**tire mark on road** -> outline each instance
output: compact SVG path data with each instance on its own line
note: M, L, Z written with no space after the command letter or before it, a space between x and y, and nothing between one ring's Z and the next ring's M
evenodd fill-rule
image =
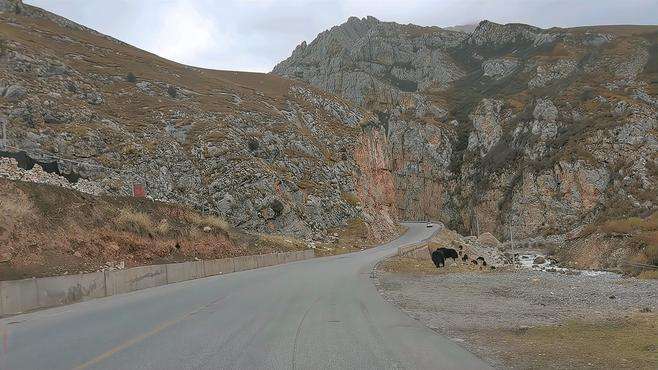
M298 341L303 323L311 309L316 304L320 301L321 297L318 297L314 302L310 304L308 308L305 311L297 327L295 336L293 344L293 349L292 353L291 366L292 370L295 370L296 366L296 356Z

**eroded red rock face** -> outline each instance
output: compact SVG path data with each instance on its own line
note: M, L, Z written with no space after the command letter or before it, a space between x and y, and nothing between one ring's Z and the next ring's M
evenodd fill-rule
M397 193L389 166L386 138L382 128L372 128L362 132L359 138L359 143L354 152L354 159L360 171L357 181L357 193L367 214L370 214L377 218L370 222L373 237L379 240L383 240L388 237L399 219L395 207Z

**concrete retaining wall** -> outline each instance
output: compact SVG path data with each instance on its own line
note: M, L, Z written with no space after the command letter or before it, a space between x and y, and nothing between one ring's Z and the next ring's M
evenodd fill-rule
M204 270L204 265L203 261L191 261L193 262L188 262L169 264L166 265L166 281L168 284L194 279L202 278L206 276Z
M303 259L314 258L314 250L302 251L201 261L195 261L163 265L144 266L127 269L84 274L36 278L11 281L0 281L0 315L16 314L36 309L69 304L97 298L139 290L182 281L276 265Z
M234 258L229 258L225 259L208 260L204 261L204 268L205 276L211 276L224 274L231 273L235 271Z
M68 304L95 298L105 297L106 293L105 276L104 272L95 272L95 273L50 277L35 279L36 283L38 298L38 307L48 307Z
M37 279L22 279L24 280L8 281L4 281L0 282L0 290L2 313L5 314L23 312L38 307L38 294L36 282Z
M107 271L105 275L106 279L106 292L108 296L118 294L134 291L157 286L167 284L167 278L166 265L153 265L151 266L144 266L132 268L124 270Z
M263 267L272 266L278 264L278 261L277 254L266 254L264 255L257 255L255 256L257 263L258 268Z
M257 264L256 258L253 256L239 256L241 257L236 257L234 258L235 268L235 272L243 271L252 269L256 269L258 267Z

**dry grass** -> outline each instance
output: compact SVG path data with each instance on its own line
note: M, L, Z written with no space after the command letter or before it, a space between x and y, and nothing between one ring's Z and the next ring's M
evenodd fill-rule
M341 195L342 199L346 201L349 205L356 206L360 204L360 200L354 193L348 192L343 192Z
M120 230L133 233L140 235L152 235L156 232L148 215L142 212L136 212L129 209L122 209L119 214L116 220L116 224Z
M230 226L226 221L221 218L217 216L211 215L203 215L193 212L187 212L184 217L191 224L200 228L209 227L214 231L225 231L229 230Z
M580 368L603 369L658 369L658 314L648 314L639 314L627 319L592 323L576 321L557 326L545 326L503 331L499 330L490 334L499 347L505 348L503 355L506 365L528 369L557 369Z
M651 237L647 243L646 247L644 249L644 253L647 258L649 263L658 266L658 232L653 232Z
M601 229L604 233L609 234L630 234L635 231L643 229L644 222L641 218L635 217L625 219L613 220L608 221L601 225Z
M299 239L293 237L281 235L273 234L259 234L258 239L256 243L257 246L266 246L275 250L281 251L288 250L293 250L306 249L306 243Z
M160 235L166 235L170 232L170 227L169 223L166 219L162 219L154 228L155 232Z
M645 270L647 271L643 271L638 274L637 278L642 279L658 279L658 270Z

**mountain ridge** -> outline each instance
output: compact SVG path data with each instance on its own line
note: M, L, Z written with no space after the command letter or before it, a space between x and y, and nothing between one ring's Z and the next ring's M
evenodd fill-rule
M199 205L225 217L232 225L260 232L284 233L307 239L326 240L346 229L367 240L384 240L394 234L397 220L440 220L463 233L491 232L500 238L555 245L583 244L580 248L590 248L585 230L613 219L651 214L656 208L656 194L658 141L656 137L658 26L626 26L543 29L528 25L481 22L472 33L353 17L295 48L292 56L278 64L270 74L209 70L173 63L31 6L22 5L22 10L1 12L2 62L0 69L0 111L8 124L9 145L25 151L37 161L53 163L62 174L73 173L112 195L129 195L135 183L144 185L153 198ZM620 245L601 243L617 260L633 257L647 243L628 238ZM3 0L0 5L23 3Z
M658 26L595 26L545 29L523 24L499 24L483 20L471 34L424 27L427 32L408 33L411 26L369 19L352 20L321 34L304 48L299 48L272 70L274 74L305 81L326 91L343 96L377 115L395 189L396 207L403 219L437 218L463 233L488 231L503 239L511 238L562 245L586 225L604 222L608 219L651 214L655 210L658 197L655 190L658 143L656 136ZM370 27L357 38L344 38L345 29L352 29L360 22ZM633 164L630 174L624 164ZM634 253L625 249L617 254Z

